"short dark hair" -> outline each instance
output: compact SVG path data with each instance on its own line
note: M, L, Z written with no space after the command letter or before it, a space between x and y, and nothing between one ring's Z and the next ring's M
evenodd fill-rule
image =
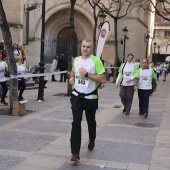
M85 41L86 42L90 42L92 47L93 47L93 43L91 39L87 38L85 39L81 42Z
M127 57L132 56L134 59L134 55L132 54L128 54Z

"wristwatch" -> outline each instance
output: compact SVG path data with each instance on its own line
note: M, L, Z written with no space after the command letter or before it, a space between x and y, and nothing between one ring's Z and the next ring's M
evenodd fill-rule
M88 77L88 72L85 72L87 73L83 76Z

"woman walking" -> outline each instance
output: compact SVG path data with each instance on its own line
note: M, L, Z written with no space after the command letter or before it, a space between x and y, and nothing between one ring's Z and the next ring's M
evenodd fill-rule
M157 81L159 81L159 77L161 72L161 68L159 63L158 62L156 69L157 77Z
M121 101L124 107L123 112L125 115L129 115L130 113L132 103L134 94L134 84L135 74L137 70L136 66L132 61L134 57L133 54L129 54L127 57L127 61L124 63L122 63L119 69L119 74L116 81L116 86L117 88L119 83L120 85L120 93Z
M52 63L50 71L52 72L52 73L56 71L58 62L57 59L59 57L55 56ZM54 73L51 78L51 81L57 81L55 78L55 77Z
M1 50L0 52L0 84L3 90L2 96L1 99L1 103L5 105L9 105L8 104L5 100L6 95L8 91L6 80L4 73L5 73L5 69L7 71L8 70L8 66L6 62L2 60L3 58L3 54Z

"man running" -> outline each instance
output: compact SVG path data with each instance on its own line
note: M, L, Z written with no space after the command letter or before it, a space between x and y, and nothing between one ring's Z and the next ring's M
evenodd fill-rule
M72 154L71 161L77 161L81 158L79 157L81 142L81 125L83 110L85 110L85 113L88 126L89 138L88 148L91 152L92 151L95 145L96 131L96 124L95 115L96 111L98 108L98 96L97 91L98 83L105 83L106 79L105 72L105 70L101 61L98 57L92 55L92 51L93 47L92 41L90 39L86 39L82 41L81 50L82 55L74 59L73 64L72 72L70 74L69 84L74 85L74 89L70 100L71 101L71 105L73 117L71 136L70 143L71 141L71 150Z

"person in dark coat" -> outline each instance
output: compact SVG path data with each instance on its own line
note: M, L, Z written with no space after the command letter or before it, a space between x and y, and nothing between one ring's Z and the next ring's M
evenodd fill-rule
M59 68L60 71L64 71L68 70L68 63L65 56L63 55L65 54L61 54L61 56L58 61L57 71ZM60 75L60 82L62 82L63 81L63 77L64 77L64 82L66 82L67 77L67 73L63 73L61 74Z

